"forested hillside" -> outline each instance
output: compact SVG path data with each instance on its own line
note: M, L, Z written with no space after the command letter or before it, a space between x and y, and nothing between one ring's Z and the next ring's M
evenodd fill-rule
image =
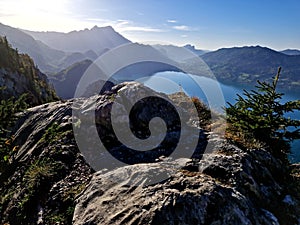
M22 94L27 93L27 100L30 105L38 105L47 102L53 101L58 99L54 90L49 84L47 78L37 67L31 58L26 54L19 54L17 49L13 49L5 37L0 37L0 80L1 92L0 100L7 99L11 97L19 98Z

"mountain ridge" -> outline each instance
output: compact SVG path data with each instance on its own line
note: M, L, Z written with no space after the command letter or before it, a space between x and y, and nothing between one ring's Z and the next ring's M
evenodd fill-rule
M283 68L281 81L279 85L282 88L289 90L300 87L300 79L298 74L300 74L300 56L296 55L288 55L266 47L256 46L244 46L246 47L223 48L216 51L207 53L200 57L208 64L208 65L220 81L231 84L235 84L254 85L257 80L261 80L270 81L277 71L278 66Z
M94 26L93 28L76 31L76 30L67 33L59 32L37 32L25 30L24 32L31 35L34 39L39 40L51 47L65 52L85 52L91 50L97 51L98 54L106 48L110 49L122 44L129 43L131 42L117 32L110 26L102 27Z
M300 70L299 55L296 54L298 50L277 51L267 47L257 46L249 46L226 48L222 48L215 51L207 52L197 49L193 45L189 44L182 47L171 45L148 45L154 48L161 54L174 61L179 61L184 68L197 75L204 75L197 63L189 59L190 55L198 56L206 62L210 69L221 82L240 86L255 85L256 80L270 80L277 70L280 65L283 69L281 83L281 88L289 91L298 89L300 86L300 80L299 76ZM101 27L94 26L93 28L76 31L72 31L68 33L56 32L34 32L28 31L25 33L15 28L0 24L0 34L9 34L8 37L14 47L29 54L42 71L48 75L52 75L86 59L94 60L98 57L112 48L125 43L132 43L114 30L111 26ZM69 46L65 50L72 50L72 52L68 52L57 50L46 44L41 40L36 40L27 33L30 33L34 36L40 36L40 39L44 39L48 35L55 35L48 38L57 45ZM132 80L136 71L131 70L133 75L129 76L127 80ZM57 40L58 35L63 37L64 41ZM187 54L188 50L193 53ZM76 42L70 41L72 38ZM21 38L17 38L18 34ZM15 33L16 37L13 37Z
M296 49L287 49L285 50L279 52L286 54L287 55L300 55L300 50Z
M100 55L112 48L122 44L130 42L118 33L114 31L112 27L108 27L104 28L105 39L106 43L109 43L109 40L107 32L112 32L112 36L109 37L115 40L111 45L103 43L103 46L98 49L92 48L86 48L81 52L76 50L76 48L69 52L58 50L48 45L44 41L35 39L32 35L28 34L30 31L25 32L24 30L5 25L0 23L0 36L6 36L8 40L14 48L16 48L21 52L30 55L42 71L48 75L54 74L70 66L75 63L83 60L88 59L94 60ZM90 30L87 29L82 31L84 33L88 32L92 32L101 33L102 29L101 27L95 27ZM79 37L79 39L75 46L81 46L83 42ZM75 30L71 35L77 34ZM60 43L59 39L54 42ZM67 43L71 42L68 39L66 42ZM45 32L41 32L45 35L47 32ZM48 32L49 34L54 32ZM113 36L117 36L114 38Z

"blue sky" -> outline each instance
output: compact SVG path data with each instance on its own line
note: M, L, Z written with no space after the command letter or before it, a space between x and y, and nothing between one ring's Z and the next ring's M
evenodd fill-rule
M280 50L288 48L295 48L300 49L300 0L292 0L279 1L271 0L253 0L249 1L237 0L187 0L183 1L159 0L55 0L0 0L0 22L11 26L40 31L61 31L65 32L98 26L105 26L110 25L127 38L136 42L156 42L168 44L184 45L188 43L194 45L198 48L214 50L223 47L254 45L261 45Z

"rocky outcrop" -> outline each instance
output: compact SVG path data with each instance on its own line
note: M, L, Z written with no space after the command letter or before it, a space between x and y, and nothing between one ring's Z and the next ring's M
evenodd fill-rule
M58 224L70 224L72 219L75 195L83 189L85 184L89 181L92 170L78 150L72 131L71 114L72 102L55 102L32 108L21 114L16 129L14 136L14 140L11 144L16 149L10 164L0 175L0 223L19 224Z
M145 107L143 100L136 107L132 114L133 122L141 122L133 127L132 132L142 139L149 134L149 128L155 136L155 130L145 126L151 117L171 113L173 108L156 98L167 100L167 96L157 93L139 84L131 82L118 85L98 96L51 103L32 108L20 114L11 145L14 146L14 153L8 168L0 174L0 223L13 225L18 224L160 224L300 224L300 219L298 186L292 185L297 177L290 177L288 169L265 149L243 150L223 140L211 132L209 137L200 129L193 127L197 135L187 135L185 128L191 126L184 108L175 108L181 118L188 125L179 127L176 114L164 118L166 126L166 136L161 139L166 141L158 145L154 151L146 151L141 154L137 154L123 144L115 141L114 133L105 132L101 134L102 129L110 131L109 122L110 111L115 107L115 122L119 122L119 126L128 122L122 115L130 104L151 94L149 105L163 114L155 114L152 110L139 111ZM169 154L168 149L173 140L179 134L184 136L184 145L197 140L195 149L197 153L188 158L178 154ZM92 139L91 122L96 126L97 137L107 144L107 149L99 151ZM76 126L85 134L85 142L78 143ZM210 146L214 151L210 154L201 155L206 146ZM112 159L125 162L125 166L113 165ZM86 121L80 120L90 113L94 114L93 118ZM100 158L103 164L98 167Z
M101 137L100 129L109 130L109 125L108 121L114 100L122 99L126 102L133 101L147 94L154 94L150 89L136 83L125 83L116 86L101 95L86 98L55 102L28 109L25 113L20 113L11 144L14 152L10 159L11 163L0 175L0 214L2 223L9 222L9 224L54 224L58 221L63 224L71 224L75 203L75 197L85 186L94 170L90 165L91 161L88 155L89 151L95 159L97 154L102 155L107 165L112 164L110 160L112 154L116 154L118 160L126 159L128 164L143 162L150 162L166 154L167 145L171 140L171 134L179 133L178 126L168 132L169 141L159 146L157 151L143 154L137 157L123 145L118 143L102 151L95 151L95 146L90 139L90 123L96 124L99 131L97 138ZM83 148L79 148L75 140L73 128L78 125L86 135L86 143ZM116 121L122 124L125 123L121 114L126 112L126 106L119 101L115 111L119 113ZM88 121L80 121L76 112L81 114L90 113L96 114L93 119L88 118ZM144 124L153 116L146 111L139 113ZM169 124L173 125L178 118L171 116ZM152 102L154 109L158 109L161 103ZM102 133L104 142L109 135L114 133ZM154 95L166 99L167 96L157 93ZM143 127L141 135L148 130ZM121 96L120 91L127 94ZM79 111L75 110L78 105ZM95 104L95 108L90 107Z
M179 160L167 163L161 162L150 164L141 164L124 167L108 172L101 171L96 173L87 187L78 199L74 216L74 224L181 224L300 224L299 211L299 202L285 187L282 183L283 177L286 173L280 162L274 158L265 150L250 150L246 152L231 144L218 142L218 152L205 156L198 164L198 172L190 171L190 167L185 166L187 160ZM155 175L159 176L166 173L174 173L171 177L161 182L147 186L147 182ZM172 171L174 164L181 164L184 169Z
M30 106L42 104L47 102L54 101L59 99L56 94L53 87L49 84L46 75L42 73L37 69L35 69L35 76L31 77L21 73L17 72L12 72L3 68L0 68L0 87L6 88L2 92L0 99L6 99L13 96L17 98L26 93L28 96L28 102Z

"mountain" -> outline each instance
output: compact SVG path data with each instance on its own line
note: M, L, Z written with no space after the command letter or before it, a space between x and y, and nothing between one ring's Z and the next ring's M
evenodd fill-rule
M60 69L61 70L73 65L74 64L78 62L84 61L85 60L89 60L93 61L97 59L98 57L98 55L91 50L85 53L76 52L67 54L59 63L57 66L59 70Z
M76 62L81 61L87 58L90 58L92 53L87 51L88 56L83 53L68 53L58 50L52 48L48 46L42 42L38 40L36 40L31 36L24 32L16 28L4 25L0 23L0 35L6 37L9 42L12 46L14 48L18 49L19 52L27 54L32 58L39 68L41 70L45 73L50 74L55 73L71 65ZM95 58L94 54L91 58Z
M130 41L115 31L111 26L103 27L98 27L96 26L91 29L87 29L79 31L73 31L68 33L52 32L41 32L23 31L31 35L34 39L39 40L51 47L65 52L81 52L81 53L93 50L96 54L100 54L105 48L111 49L123 44L130 43Z
M89 68L88 72L92 72L99 78L92 81L90 85L87 87L82 96L87 96L87 97L101 93L105 91L115 83L118 83L114 79L110 79L111 81L106 82L100 78L103 72L90 60L83 60L85 61L78 62L63 70L56 74L48 77L51 83L52 83L57 94L60 98L65 99L69 99L74 98L77 86L82 77ZM102 90L101 90L97 87L102 87ZM89 82L86 79L85 82Z
M53 85L56 91L57 95L64 99L68 99L73 98L76 90L77 85L79 82L81 78L87 69L92 63L92 61L90 60L85 60L74 64L58 73L52 76L49 76L50 81Z
M0 95L0 100L9 98L13 96L17 98L26 92L28 95L28 101L29 105L37 105L58 99L53 88L49 84L46 75L40 72L40 70L36 67L34 62L28 55L24 54L19 54L18 51L12 48L11 47L6 38L0 37L0 53L1 51L0 60L0 86L5 88Z
M115 80L120 81L132 81L141 78L149 77L154 74L159 72L170 71L175 71L180 72L181 70L175 65L177 65L176 61L172 61L167 57L162 56L160 53L150 46L145 46L141 47L137 45L137 49L141 50L142 51L136 53L143 54L149 54L153 53L154 58L158 59L155 61L143 61L132 64L122 68L118 71L112 76Z
M280 52L283 53L287 55L300 55L300 50L294 49L287 49Z
M17 29L0 23L0 36L6 36L13 47L18 49L21 53L25 53L32 57L35 62L42 71L48 75L56 73L72 65L73 64L87 59L94 60L100 55L115 47L127 43L131 43L128 40L115 31L110 27L95 27L90 30L86 29L82 31L75 31L65 34L66 33L50 32L35 32ZM57 49L61 48L61 50Z
M220 49L213 52L209 52L199 56L205 63L200 63L198 56L194 55L184 47L168 45L152 45L154 46L136 44L132 44L131 49L137 55L151 55L158 62L139 62L122 68L114 75L114 79L118 82L123 81L127 81L149 76L157 72L170 71L179 71L182 69L187 72L198 75L211 75L211 70L218 80L224 83L243 87L255 85L257 80L271 81L275 75L279 66L282 66L282 73L279 85L280 89L291 92L299 89L300 85L300 78L298 75L300 72L300 56L294 55L292 56L281 53L268 48L258 46L229 48ZM73 96L74 88L77 84L73 84L67 79L63 83L68 83L68 85L63 84L56 90L60 97L64 98ZM83 75L78 63L75 67L66 69L66 71L69 71L67 77L69 77L75 74L76 80L79 81L79 74ZM68 88L66 87L71 87L71 94L67 95L60 95L60 89L66 92ZM159 63L160 59L163 61L170 61L169 65ZM60 80L54 82L55 89L59 86L57 82L63 82ZM75 58L73 61L79 61L81 57ZM120 60L122 60L122 54L119 54ZM79 68L79 72L75 71ZM66 74L65 71L61 73Z
M158 45L152 45L152 47L159 51L164 55L169 58L175 61L180 62L185 61L191 58L195 57L195 55L200 56L198 55L202 55L206 52L204 51L195 49L194 46L188 45L181 47L173 45L162 45L156 44Z
M272 77L276 75L278 67L282 66L282 71L281 80L278 86L286 90L298 90L300 86L300 55L287 55L265 47L255 46L251 47L245 47L225 48L212 52L207 53L201 56L211 69L215 75L221 82L238 85L255 85L257 80L262 80L272 81Z
M172 61L175 65L179 64L181 68L190 73L201 75L209 73L207 65L199 65L198 55L204 60L218 79L222 82L230 84L241 85L254 85L257 79L270 81L275 74L279 65L283 68L282 72L281 87L287 90L297 90L300 86L300 80L299 75L300 71L298 50L286 50L284 53L275 51L271 49L258 46L253 47L226 48L211 52L206 53L202 50L198 50L193 45L188 45L181 47L170 45L155 45L136 49L136 55L148 55L147 51L151 48L151 55L155 55L159 58L163 57L164 59ZM48 75L53 75L79 62L87 60L94 60L101 55L113 48L130 42L111 27L96 27L79 31L73 31L68 33L50 32L40 32L24 31L0 24L0 34L4 35L11 42L13 47L24 53L28 53L34 60L40 69ZM179 71L169 66L163 66L159 63L145 62L129 66L118 72L120 80L133 80L142 76L148 76L155 72L171 70Z
M122 48L118 51L116 56L113 56L114 60L122 62L124 56L127 57L128 51L132 52L136 55L145 55L157 61L143 61L138 62L119 68L120 69L114 73L116 74L109 74L105 75L103 71L95 64L90 60L85 60L77 62L57 73L48 77L53 84L58 96L64 99L69 99L74 97L75 91L78 85L80 80L87 70L88 69L90 70L88 72L96 79L88 81L86 79L85 82L96 83L90 87L94 89L98 86L96 81L102 80L100 81L106 80L107 76L111 76L110 81L114 83L119 83L123 81L130 81L138 79L144 77L148 77L158 72L169 71L181 71L176 66L176 62L171 60L155 48L149 45L145 45L133 43L130 46ZM87 93L95 93L101 90L86 90ZM85 54L93 55L91 51ZM113 63L112 68L118 64L114 64ZM76 53L72 55L76 58ZM79 57L77 60L81 59Z

